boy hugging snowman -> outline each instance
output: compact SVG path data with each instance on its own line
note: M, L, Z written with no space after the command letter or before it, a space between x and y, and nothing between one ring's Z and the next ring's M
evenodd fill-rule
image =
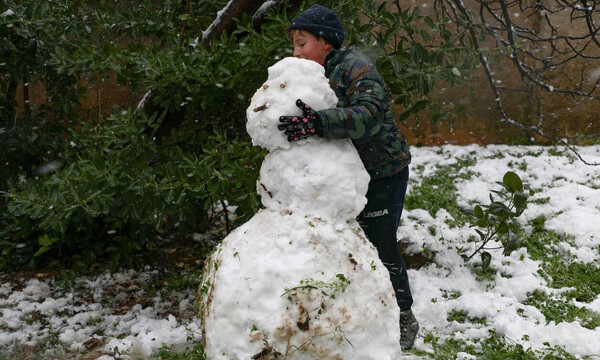
M268 80L255 94L247 111L247 128L254 144L266 148L269 152L262 165L257 188L265 208L225 238L207 263L199 292L205 350L209 359L289 358L300 359L396 359L401 349L409 349L413 346L419 327L411 310L412 300L406 268L398 251L396 233L402 210L408 179L409 149L402 132L396 127L390 105L391 97L381 77L369 59L354 47L340 48L346 34L339 18L333 11L315 4L294 19L289 27L295 57L285 58L270 68Z

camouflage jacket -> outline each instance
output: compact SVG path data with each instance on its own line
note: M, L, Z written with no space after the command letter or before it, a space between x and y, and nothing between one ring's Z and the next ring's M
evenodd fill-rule
M331 50L325 61L325 70L331 86L338 98L337 108L327 109L318 112L322 125L323 137L327 138L352 139L361 159L372 179L390 176L402 170L410 161L411 157L408 145L402 132L396 127L393 113L390 106L391 96L382 78L369 58L354 47Z

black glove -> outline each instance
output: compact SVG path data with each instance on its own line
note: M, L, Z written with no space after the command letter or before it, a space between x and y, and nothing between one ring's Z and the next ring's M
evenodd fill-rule
M287 136L288 141L298 141L309 137L315 135L321 136L322 132L321 124L316 111L299 99L296 102L296 106L302 110L303 114L299 116L281 116L279 120L282 124L278 124L278 129L283 131Z

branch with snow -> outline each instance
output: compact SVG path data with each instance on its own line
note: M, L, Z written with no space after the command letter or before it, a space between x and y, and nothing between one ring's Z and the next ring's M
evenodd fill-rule
M536 125L525 125L509 116L502 101L505 92L531 92L534 88L571 97L575 99L600 100L600 96L594 94L600 83L600 75L595 70L589 73L591 84L585 89L585 67L581 71L581 77L577 83L567 84L552 84L552 72L569 63L600 59L600 44L598 37L600 30L600 9L597 2L591 4L584 0L578 2L558 0L551 2L535 2L528 5L522 1L510 1L502 0L491 2L476 0L473 8L469 7L461 0L436 0L435 6L459 28L467 29L466 36L472 44L482 66L494 96L496 107L502 121L521 129L533 132L543 138L565 146L578 156L581 161L587 165L600 166L599 162L585 161L577 149L569 144L569 139L561 139L548 135L542 128L544 117L541 103L538 99L538 120ZM513 64L525 82L531 86L524 89L518 89L499 86L500 81L496 78L489 61L492 51L487 48L480 34L490 36L495 40L497 47L493 51ZM566 11L570 12L569 19L572 26L564 30L558 23L555 15ZM572 33L573 29L587 29L581 33ZM527 19L533 19L531 23L527 23Z

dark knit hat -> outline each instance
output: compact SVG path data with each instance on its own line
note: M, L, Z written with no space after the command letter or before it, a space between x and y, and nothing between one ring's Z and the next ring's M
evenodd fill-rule
M340 48L346 35L342 22L336 13L329 9L320 5L315 4L292 20L291 24L288 28L288 31L295 30L305 30L318 37L322 38L336 48Z

